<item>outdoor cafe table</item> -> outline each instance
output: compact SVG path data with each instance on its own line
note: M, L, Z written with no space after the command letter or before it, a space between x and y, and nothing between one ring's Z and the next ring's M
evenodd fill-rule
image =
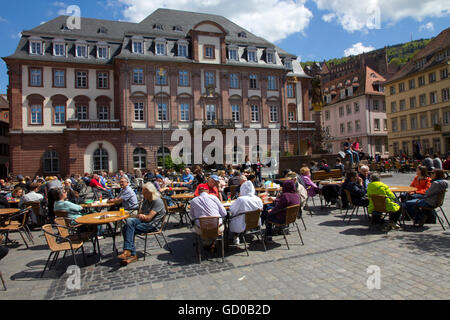
M389 188L394 194L397 193L405 193L416 192L418 188L406 186L389 186Z
M174 187L172 188L168 187L170 188L166 191L178 193L179 192L185 192L189 191L189 188L185 187Z
M113 241L113 254L118 253L116 248L115 239L116 231L118 222L130 218L130 213L125 210L125 215L121 215L120 211L109 211L111 212L96 213L87 215L80 217L75 220L77 224L84 225L94 225L92 226L106 225L110 231L112 235ZM98 236L96 232L96 240L100 261L102 258L99 243ZM109 223L114 223L114 229L113 231Z
M185 193L183 194L179 194L173 195L171 196L172 200L180 202L183 204L184 204L183 209L180 216L180 225L182 225L183 221L183 216L187 216L189 220L189 216L187 212L187 208L189 204L189 202L195 198L195 195L191 193Z
M18 208L6 208L4 209L0 209L0 215L9 215L17 213L20 211Z
M113 203L107 203L106 200L101 203L97 202L96 204L96 202L89 204L82 204L81 207L85 209L90 208L98 209L101 208L109 208L115 206L115 204Z
M11 199L13 200L8 200L8 202L11 206L18 207L18 205L20 201L20 199Z
M345 182L343 180L337 181L333 180L329 181L331 180L322 180L324 181L320 181L319 184L324 186L327 185L341 185Z
M272 188L268 187L270 188L255 188L255 191L261 193L268 192L272 193L276 193L282 191L282 187L276 188Z

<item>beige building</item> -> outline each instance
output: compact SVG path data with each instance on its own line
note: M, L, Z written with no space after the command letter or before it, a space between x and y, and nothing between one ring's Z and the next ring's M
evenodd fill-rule
M388 126L389 152L391 157L404 154L411 156L420 150L421 155L437 152L443 155L450 150L450 100L449 95L450 81L448 77L450 50L450 28L447 28L436 37L397 73L384 83L385 87Z

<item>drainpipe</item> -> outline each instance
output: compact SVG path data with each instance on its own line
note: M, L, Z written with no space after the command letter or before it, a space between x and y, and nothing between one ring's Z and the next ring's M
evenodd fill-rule
M128 90L128 73L129 69L128 64L128 58L125 58L126 67L125 78L125 90L126 88L125 95L125 116L126 144L126 162L127 172L129 168L129 156L128 158L129 152L129 144L128 125L128 98L127 94Z

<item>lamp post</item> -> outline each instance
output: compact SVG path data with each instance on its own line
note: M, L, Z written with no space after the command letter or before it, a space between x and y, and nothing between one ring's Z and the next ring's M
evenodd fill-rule
M165 156L164 137L164 113L163 102L164 102L162 93L163 89L162 76L163 78L164 73L164 69L160 67L159 72L160 89L161 101L161 127L162 125L161 134L161 142L162 154L163 170L165 171Z
M299 116L300 116L298 104L298 95L297 84L298 82L297 77L294 77L293 83L295 84L295 88L292 89L295 90L296 107L297 111L296 110L297 116L296 115L297 120L297 155L300 156L300 143L299 124Z

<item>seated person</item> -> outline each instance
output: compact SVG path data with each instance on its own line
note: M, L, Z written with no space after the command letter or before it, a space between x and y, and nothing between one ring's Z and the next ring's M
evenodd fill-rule
M148 183L143 186L142 192L144 197L144 201L137 218L128 219L122 230L124 241L124 250L123 254L118 256L123 266L137 261L138 259L135 246L135 234L142 234L156 232L161 229L161 226L163 218L166 213L164 204L160 194L152 183ZM127 179L121 179L121 183L126 180Z
M395 202L395 196L392 192L388 186L380 181L380 176L376 175L371 175L371 182L367 189L367 196L369 197L369 201L368 214L372 216L372 223L376 224L378 223L382 223L382 220L380 218L382 213L378 213L374 211L374 205L370 195L381 195L386 197L386 209L389 214L389 224L387 227L390 229L398 229L399 227L397 223L400 217L400 205Z
M310 172L320 171L319 170L317 163L318 162L312 161L310 163Z
M0 189L2 190L6 188L6 186L7 188L6 183L4 179L0 179Z
M136 194L135 193L129 185L129 181L126 177L122 177L119 182L121 189L119 194L117 198L108 200L108 203L113 203L117 205L121 205L125 210L130 211L137 210L139 209L139 205Z
M266 241L271 242L272 240L272 226L271 222L282 224L285 223L286 215L286 211L285 209L291 206L300 205L300 196L296 190L294 181L290 180L283 183L283 190L279 198L276 199L274 205L273 209L267 209L263 211L262 218L262 222L266 224Z
M320 171L324 171L328 173L331 171L330 167L328 165L326 160L325 159L321 159L323 160L320 160L319 165L319 169Z
M416 170L416 175L413 181L410 186L413 187L417 188L417 190L415 194L411 194L410 197L414 199L423 198L424 195L431 185L431 179L428 175L428 171L426 167L424 166L418 166Z
M199 235L201 234L199 218L204 217L220 217L219 222L219 231L224 232L223 219L227 214L226 210L221 202L215 195L209 194L209 189L204 186L198 188L199 196L192 200L191 204L191 208L189 213L191 218L194 223L193 230ZM204 245L210 247L208 248L213 248L213 240L211 241L205 241Z
M252 182L254 186L254 188L260 188L261 186L261 184L259 180L258 181L256 176L252 174L248 176L248 181Z
M209 194L211 194L215 196L221 201L223 201L222 196L222 195L219 191L219 184L220 180L218 176L214 175L213 175L208 178L207 183L199 184L195 192L195 195L197 198L200 194L200 189L202 188L208 190Z
M361 166L359 170L359 176L362 180L363 182L363 186L366 191L370 182L370 178L371 176L369 167L364 165L365 166Z
M443 170L450 170L450 155L448 155L447 158L443 164ZM1 184L1 179L0 181L0 186Z
M369 201L366 196L366 192L364 188L363 181L358 175L356 171L349 171L347 175L346 179L341 188L342 190L341 197L347 199L346 194L344 190L348 190L350 193L352 202L355 206L359 206L368 207Z
M308 191L308 195L309 197L313 197L317 195L320 191L317 185L311 180L311 176L309 168L305 167L304 167L300 169L300 172L304 182L305 182L307 191Z
M290 178L295 183L296 189L300 197L300 201L302 209L306 204L306 201L308 197L308 193L306 189L298 180L299 175L298 175L294 172L289 172L291 173L287 174L286 178Z
M98 189L101 192L105 194L110 198L114 198L111 189L106 188L101 185L100 183L99 176L96 174L94 174L91 180L89 185L90 187ZM128 182L128 179L127 180Z
M263 208L263 202L256 194L254 186L251 181L246 181L241 187L241 192L239 198L231 205L230 210L231 217L235 217L230 220L230 231L236 234L234 237L234 244L240 244L239 235L245 231L246 227L245 219L245 215L238 215L242 213L254 211L260 209L262 212Z
M194 177L191 173L191 170L188 168L186 168L183 174L181 179L181 183L180 184L185 186L188 187L192 187L192 185L194 182Z
M342 171L343 174L345 170L345 166L341 163L343 162L338 158L337 160L336 158L336 163L334 169L338 169Z
M56 194L56 198L57 200L54 205L54 211L63 211L67 212L67 218L72 219L71 224L76 224L75 220L83 215L81 213L83 209L82 207L67 200L67 193L65 190L61 189L57 189Z
M19 187L16 187L12 192L7 194L6 197L8 198L19 199L23 197L24 193L23 189Z
M26 203L33 202L41 202L44 198L43 194L38 193L39 185L36 183L32 183L30 186L30 192L22 197L20 200L19 204L19 208L23 208L23 207ZM38 224L38 220L37 213L33 212L33 214L31 214L31 221L33 225L34 225Z
M419 199L410 200L405 203L404 206L409 214L413 219L415 224L418 224L421 228L426 221L427 216L424 211L416 208L416 206L430 208L436 208L438 205L439 195L443 192L448 188L448 184L444 177L444 170L433 170L432 177L431 186L427 190L423 198Z

